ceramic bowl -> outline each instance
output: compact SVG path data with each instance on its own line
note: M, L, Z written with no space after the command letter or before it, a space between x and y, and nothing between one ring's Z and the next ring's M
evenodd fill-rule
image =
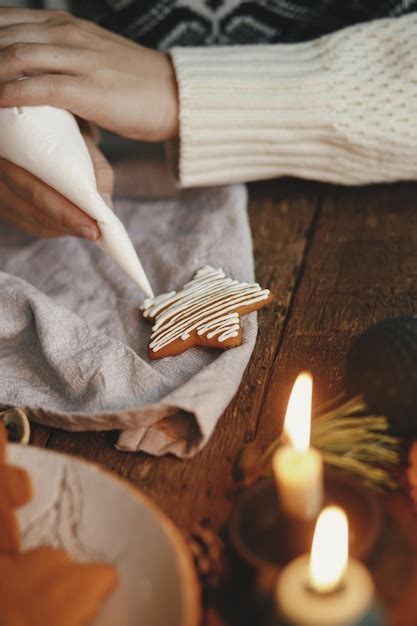
M113 563L119 572L120 583L117 589L105 603L91 626L146 626L197 626L199 619L199 590L190 555L182 536L169 519L146 497L123 480L93 464L59 453L14 444L9 446L9 462L25 468L31 475L34 487L34 496L31 502L19 511L24 549L42 545L63 546L76 561L101 561Z

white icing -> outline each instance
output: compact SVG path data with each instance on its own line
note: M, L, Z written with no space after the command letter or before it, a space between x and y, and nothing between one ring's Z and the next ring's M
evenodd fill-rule
M93 165L89 153L74 117L67 111L48 106L29 107L0 108L0 156L27 170L58 191L97 221L101 234L98 244L140 287L148 296L153 297L152 289L131 241L122 223L103 200L97 190Z
M240 331L240 317L237 309L251 306L268 299L271 291L262 288L256 283L241 283L225 276L223 269L215 269L209 265L197 271L195 276L181 291L164 294L151 299L147 299L142 306L142 311L145 318L150 318L155 320L152 330L150 348L153 352L157 352L171 343L180 339L184 341L188 340L193 332L208 339L216 338L217 342L222 343L228 339L238 336Z

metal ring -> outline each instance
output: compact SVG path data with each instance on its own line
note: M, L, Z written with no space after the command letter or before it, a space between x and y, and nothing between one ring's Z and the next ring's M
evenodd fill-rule
M0 419L5 425L9 441L15 443L28 444L30 439L30 423L27 416L23 410L18 408L12 408L0 413Z

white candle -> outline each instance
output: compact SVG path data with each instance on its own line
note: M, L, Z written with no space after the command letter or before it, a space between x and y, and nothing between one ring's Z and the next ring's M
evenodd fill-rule
M287 443L275 453L272 462L277 488L282 510L288 515L305 519L314 518L320 511L323 500L323 463L320 453L310 446L312 388L312 379L309 373L301 373L296 380L288 404L284 425L284 436Z
M275 599L276 609L280 619L293 626L352 626L358 623L362 626L382 624L381 617L374 605L374 587L371 577L365 567L356 560L348 558L348 526L346 517L343 511L337 507L328 507L321 514L318 520L314 537L311 555L304 555L291 562L283 571L276 586Z

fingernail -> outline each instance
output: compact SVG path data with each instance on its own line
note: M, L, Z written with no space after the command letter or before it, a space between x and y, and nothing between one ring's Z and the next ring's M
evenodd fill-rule
M84 238L92 241L96 241L98 238L98 234L97 230L91 227L84 226L80 228L80 236Z

